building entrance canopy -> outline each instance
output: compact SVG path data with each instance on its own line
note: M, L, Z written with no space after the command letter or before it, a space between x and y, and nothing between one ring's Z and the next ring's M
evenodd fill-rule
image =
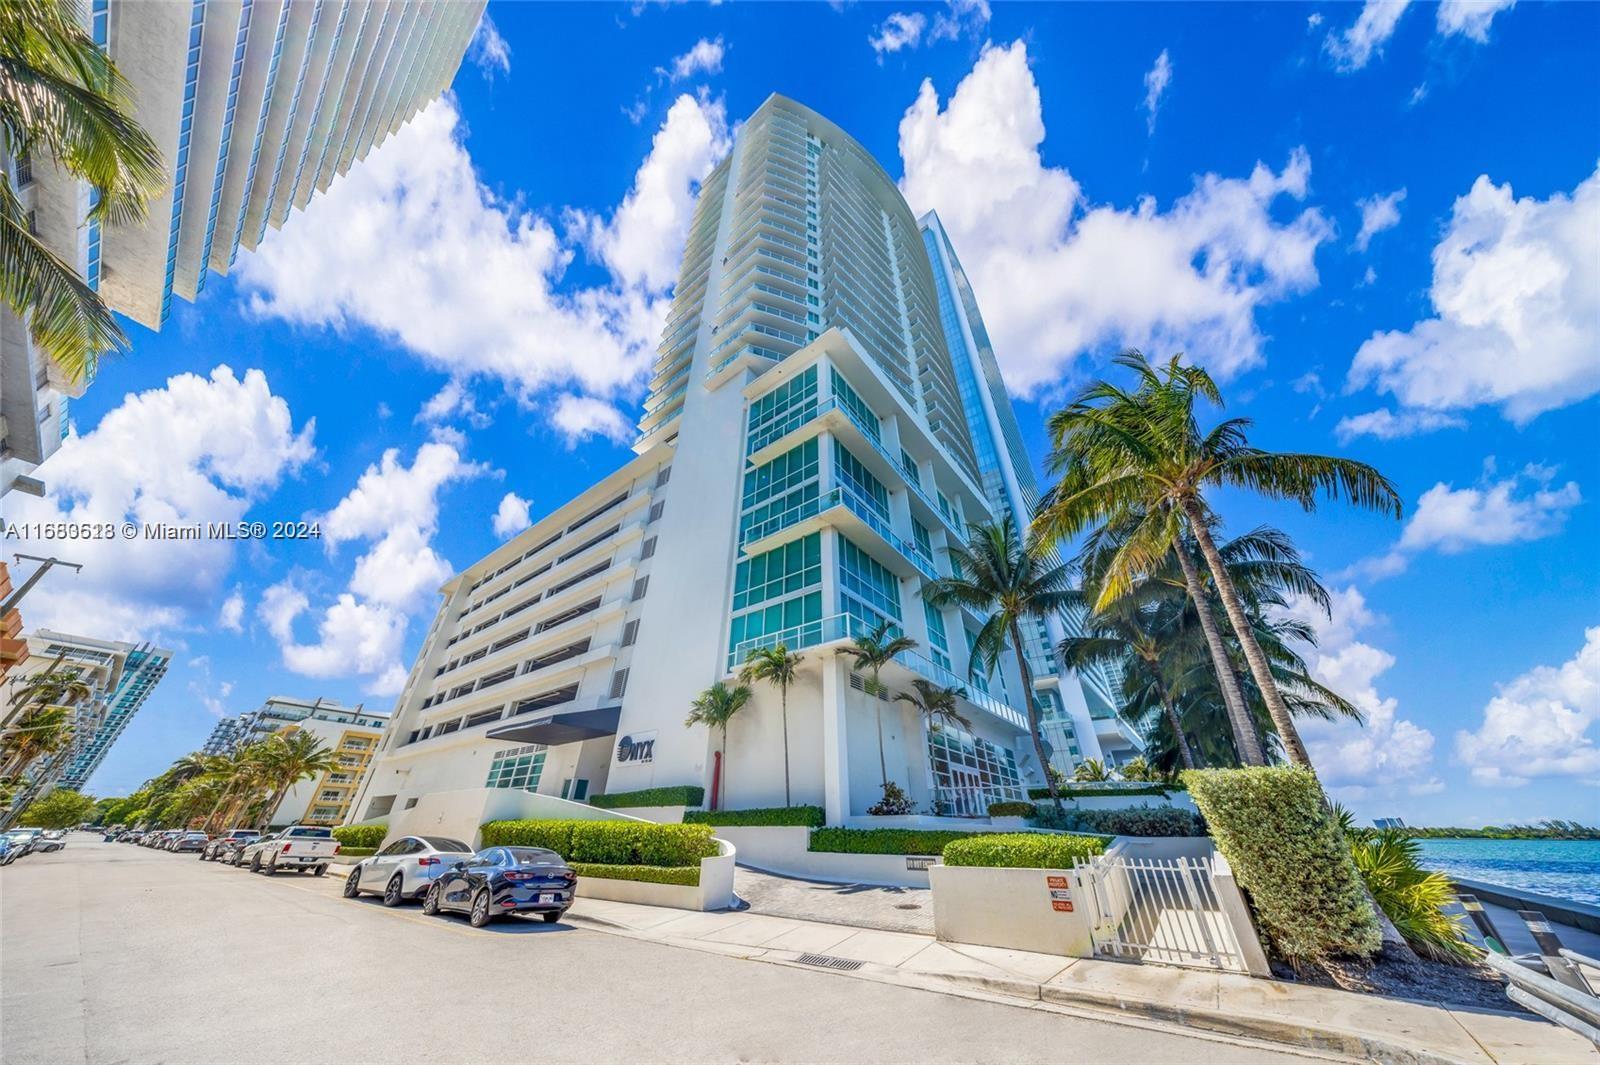
M614 736L618 730L621 706L578 711L552 712L530 716L525 720L515 720L486 733L492 739L556 746L588 739Z

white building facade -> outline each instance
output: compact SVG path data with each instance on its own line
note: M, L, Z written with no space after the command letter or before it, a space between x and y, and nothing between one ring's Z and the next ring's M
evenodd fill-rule
M226 274L241 248L252 249L273 229L437 97L452 80L485 6L485 0L169 0L83 0L85 26L132 86L136 121L150 134L170 168L171 183L147 205L147 216L139 225L103 226L88 217L95 193L44 158L0 158L41 243L78 271L113 309L152 329L159 329L171 312L173 296L196 299L211 269ZM0 490L43 491L31 470L58 447L67 427L66 406L90 381L72 381L30 343L24 323L0 309L0 417Z
M797 103L774 95L742 126L731 153L703 183L635 447L638 457L449 582L352 819L404 822L410 809L444 808L429 796L454 794L452 832L472 832L471 811L488 808L483 792L512 787L572 799L672 785L703 785L709 801L730 809L815 803L833 824L864 816L882 797L885 778L907 792L918 813L982 817L990 801L1019 798L1044 779L1027 734L1026 694L1009 655L994 676L969 676L970 644L985 618L928 603L927 584L952 572L946 548L994 516L940 317L937 288L919 226L890 177L843 130ZM761 684L723 736L684 723L693 700L716 680L732 682L750 650L782 643L805 656L784 710L778 690ZM916 679L959 689L964 727L928 723L907 701L866 695L866 682L838 652L883 621L917 643L882 670L890 693L910 692Z

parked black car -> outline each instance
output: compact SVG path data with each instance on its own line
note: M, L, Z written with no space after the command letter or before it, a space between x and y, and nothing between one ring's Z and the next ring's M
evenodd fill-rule
M190 831L182 834L172 843L169 849L176 853L187 852L199 852L204 850L210 841L206 833L198 831Z
M260 837L260 832L252 829L234 829L211 840L200 852L200 861L223 859L226 850L231 844L238 843L240 850L246 844Z
M437 879L424 897L422 913L431 915L447 911L466 912L473 927L481 927L499 915L516 912L539 913L546 922L554 923L572 906L577 875L555 851L522 847L496 847L483 850L466 861L455 863Z

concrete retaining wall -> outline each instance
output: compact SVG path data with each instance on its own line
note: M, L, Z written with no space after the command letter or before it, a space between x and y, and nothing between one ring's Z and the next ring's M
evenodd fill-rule
M1089 923L1089 909L1084 903L1084 890L1076 874L1069 870L957 867L938 865L930 869L937 940L1080 957L1093 956L1093 946ZM1070 906L1071 910L1058 909L1058 904Z
M755 827L717 826L718 838L730 841L738 848L740 864L777 874L840 883L857 883L890 886L929 887L927 869L908 869L906 856L813 852L808 849L809 829L802 827Z
M578 896L647 905L702 911L725 910L733 906L733 880L737 854L736 847L725 840L718 839L720 855L701 860L699 886L663 884L580 876L576 890Z

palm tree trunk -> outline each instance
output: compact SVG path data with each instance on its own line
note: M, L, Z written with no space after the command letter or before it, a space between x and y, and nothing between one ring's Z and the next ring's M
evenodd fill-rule
M1185 583L1211 654L1214 668L1234 734L1242 764L1249 766L1266 765L1266 759L1253 725L1249 719L1245 705L1214 618L1211 613L1194 560L1180 541L1174 548L1184 575Z
M1008 628L1013 643L1023 687L1023 695L1027 709L1030 735L1049 795L1058 812L1064 812L1064 808L1053 778L1043 744L1041 726L1033 691L1032 675L1025 658L1020 628L1014 619Z
M720 807L726 809L728 801L728 761L726 749L727 726L725 722L721 728L721 766Z
M870 696L874 702L877 736L880 759L880 771L882 785L886 792L888 782L881 716L881 684L878 673L874 671Z
M1196 503L1188 500L1184 505L1190 526L1215 582L1217 591L1244 654L1250 670L1291 762L1298 766L1314 773L1313 767L1293 721L1291 714L1283 700L1245 612L1242 601L1230 577Z
M1181 720L1175 708L1170 699L1162 698L1162 705L1163 710L1173 731L1179 751L1180 757L1185 769L1192 769L1196 768L1195 760L1182 727Z
M781 687L781 701L785 775L785 807L792 806L790 779L790 769L789 738L787 726L787 683Z

